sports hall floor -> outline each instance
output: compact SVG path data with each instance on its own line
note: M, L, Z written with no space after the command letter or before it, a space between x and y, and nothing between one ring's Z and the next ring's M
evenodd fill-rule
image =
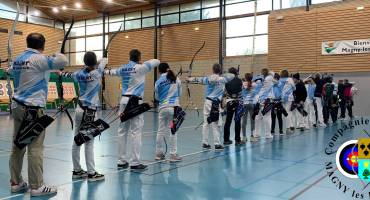
M187 118L178 134L178 153L183 156L183 162L176 164L170 164L166 162L154 162L155 141L157 125L157 113L149 112L145 114L145 125L143 137L142 158L149 166L149 170L139 173L116 169L117 151L117 139L116 135L117 125L116 123L95 142L95 158L97 171L106 174L106 180L102 182L90 183L86 181L72 181L71 176L72 167L71 154L71 147L73 136L66 114L58 118L48 129L45 141L44 160L44 175L46 184L58 186L58 194L50 199L134 199L166 200L201 199L256 199L260 200L297 199L345 199L346 197L337 190L327 177L324 169L326 158L323 150L336 129L336 126L311 130L287 136L277 137L272 140L262 140L256 143L248 142L246 146L240 147L231 146L222 152L202 151L200 139L201 135L201 128L193 130L203 119L194 112L188 113ZM1 114L0 119L0 199L30 199L29 194L11 194L9 190L9 173L8 166L9 152L11 145L12 122L8 115ZM344 137L349 139L358 134L358 130L354 130L352 134L348 134ZM27 177L27 171L24 165L24 177Z

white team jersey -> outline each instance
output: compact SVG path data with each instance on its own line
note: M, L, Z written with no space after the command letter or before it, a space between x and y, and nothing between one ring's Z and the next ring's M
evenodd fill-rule
M14 94L13 98L22 103L26 105L31 106L45 107L47 98L48 90L48 85L50 73L51 70L62 69L69 63L65 55L57 53L53 56L47 56L34 49L27 48L22 54L15 59L9 71L14 77ZM17 106L14 103L13 106Z
M264 78L261 89L260 90L256 97L258 103L264 103L265 100L269 98L273 98L273 91L272 91L274 83L273 80L273 76L270 74Z
M295 90L295 84L292 78L288 77L289 78L280 78L279 82L280 86L282 89L282 101L285 102L290 102L294 101L294 98L293 93Z
M196 82L206 85L205 92L205 97L208 98L215 100L217 100L217 99L221 101L222 97L224 93L225 88L225 84L231 80L235 77L235 75L228 73L226 73L221 76L217 74L213 74L209 76L205 77L199 77L195 78Z
M109 75L120 76L121 76L122 80L122 95L134 95L143 98L144 93L145 79L146 74L151 71L154 67L157 67L160 63L160 61L156 59L152 59L152 60L147 61L142 64L134 63L136 62L131 61L128 63L117 69L107 70L104 72Z
M176 81L177 82L172 82L166 77L168 73L163 73L165 74L161 74L160 78L156 81L155 86L155 97L159 102L159 104L160 108L172 106L180 106L179 100L182 92L181 89L181 81L178 77Z
M87 67L81 70L77 71L72 74L73 79L77 82L78 82L79 88L79 101L83 104L81 105L86 106L92 109L97 109L100 105L99 97L99 93L101 88L101 80L104 69L107 63L107 59L103 58L100 62L98 68L89 72L87 71Z

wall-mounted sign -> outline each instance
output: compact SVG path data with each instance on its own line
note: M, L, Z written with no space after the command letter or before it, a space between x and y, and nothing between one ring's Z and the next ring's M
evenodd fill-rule
M328 55L349 54L355 54L366 53L370 53L370 39L364 39L360 40L355 40L337 41L323 42L322 45L322 55Z

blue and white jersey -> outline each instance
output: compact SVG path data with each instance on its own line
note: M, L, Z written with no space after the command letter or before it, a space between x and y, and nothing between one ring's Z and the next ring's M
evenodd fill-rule
M314 84L306 84L305 87L306 85L307 95L307 100L311 102L313 102L314 98L315 98L314 94L315 94L316 85Z
M277 80L274 80L273 91L273 95L274 97L272 98L277 99L281 99L282 97L282 88L280 84L278 83L281 83Z
M84 69L77 71L72 74L73 79L77 82L78 82L79 88L79 100L82 104L82 105L96 110L100 105L99 97L99 93L101 88L101 80L104 69L107 63L107 59L103 58L100 62L98 68L89 72L86 66Z
M163 73L160 77L155 83L155 97L159 102L159 106L160 108L167 107L180 106L180 99L182 91L181 88L181 82L179 78L177 78L176 82L172 82L171 80L167 78L167 73Z
M243 104L255 104L256 102L256 101L255 97L262 85L260 82L261 81L256 81L259 82L259 83L253 82L252 81L251 87L248 87L248 86L247 82L243 82L243 88L242 92Z
M121 76L122 80L122 95L132 95L137 96L143 98L144 93L145 79L146 74L151 71L154 67L157 67L160 63L160 61L156 59L152 59L141 64L131 61L128 63L117 69L107 70L104 72L109 75L120 76Z
M264 78L262 85L262 87L256 97L258 103L264 103L265 100L269 98L273 98L273 93L272 89L274 84L273 81L273 76L270 74Z
M280 78L279 81L279 87L281 88L282 92L281 99L282 97L282 102L290 102L294 101L294 98L293 93L295 90L295 86L294 82L292 78L288 77L289 78Z
M69 63L65 55L58 53L52 56L47 56L36 50L35 49L27 48L24 52L15 59L9 71L14 77L14 93L13 98L22 103L26 105L31 106L45 107L46 105L48 90L48 84L51 70L62 69ZM13 104L12 106L16 106L18 104Z
M213 74L209 76L205 77L198 77L197 76L196 81L202 84L206 85L205 90L205 97L208 98L221 101L222 97L224 93L225 88L225 84L231 80L235 77L235 75L228 73L225 74L221 76L217 74Z

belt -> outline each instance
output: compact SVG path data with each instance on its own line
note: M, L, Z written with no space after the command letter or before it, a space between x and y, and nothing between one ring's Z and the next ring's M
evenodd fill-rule
M12 100L16 102L18 104L25 107L33 109L39 109L43 107L35 106L31 106L27 105L22 102L18 100L13 97Z
M132 97L136 97L140 100L142 100L142 97L141 97L134 95L122 95L122 97L126 97L131 98Z

